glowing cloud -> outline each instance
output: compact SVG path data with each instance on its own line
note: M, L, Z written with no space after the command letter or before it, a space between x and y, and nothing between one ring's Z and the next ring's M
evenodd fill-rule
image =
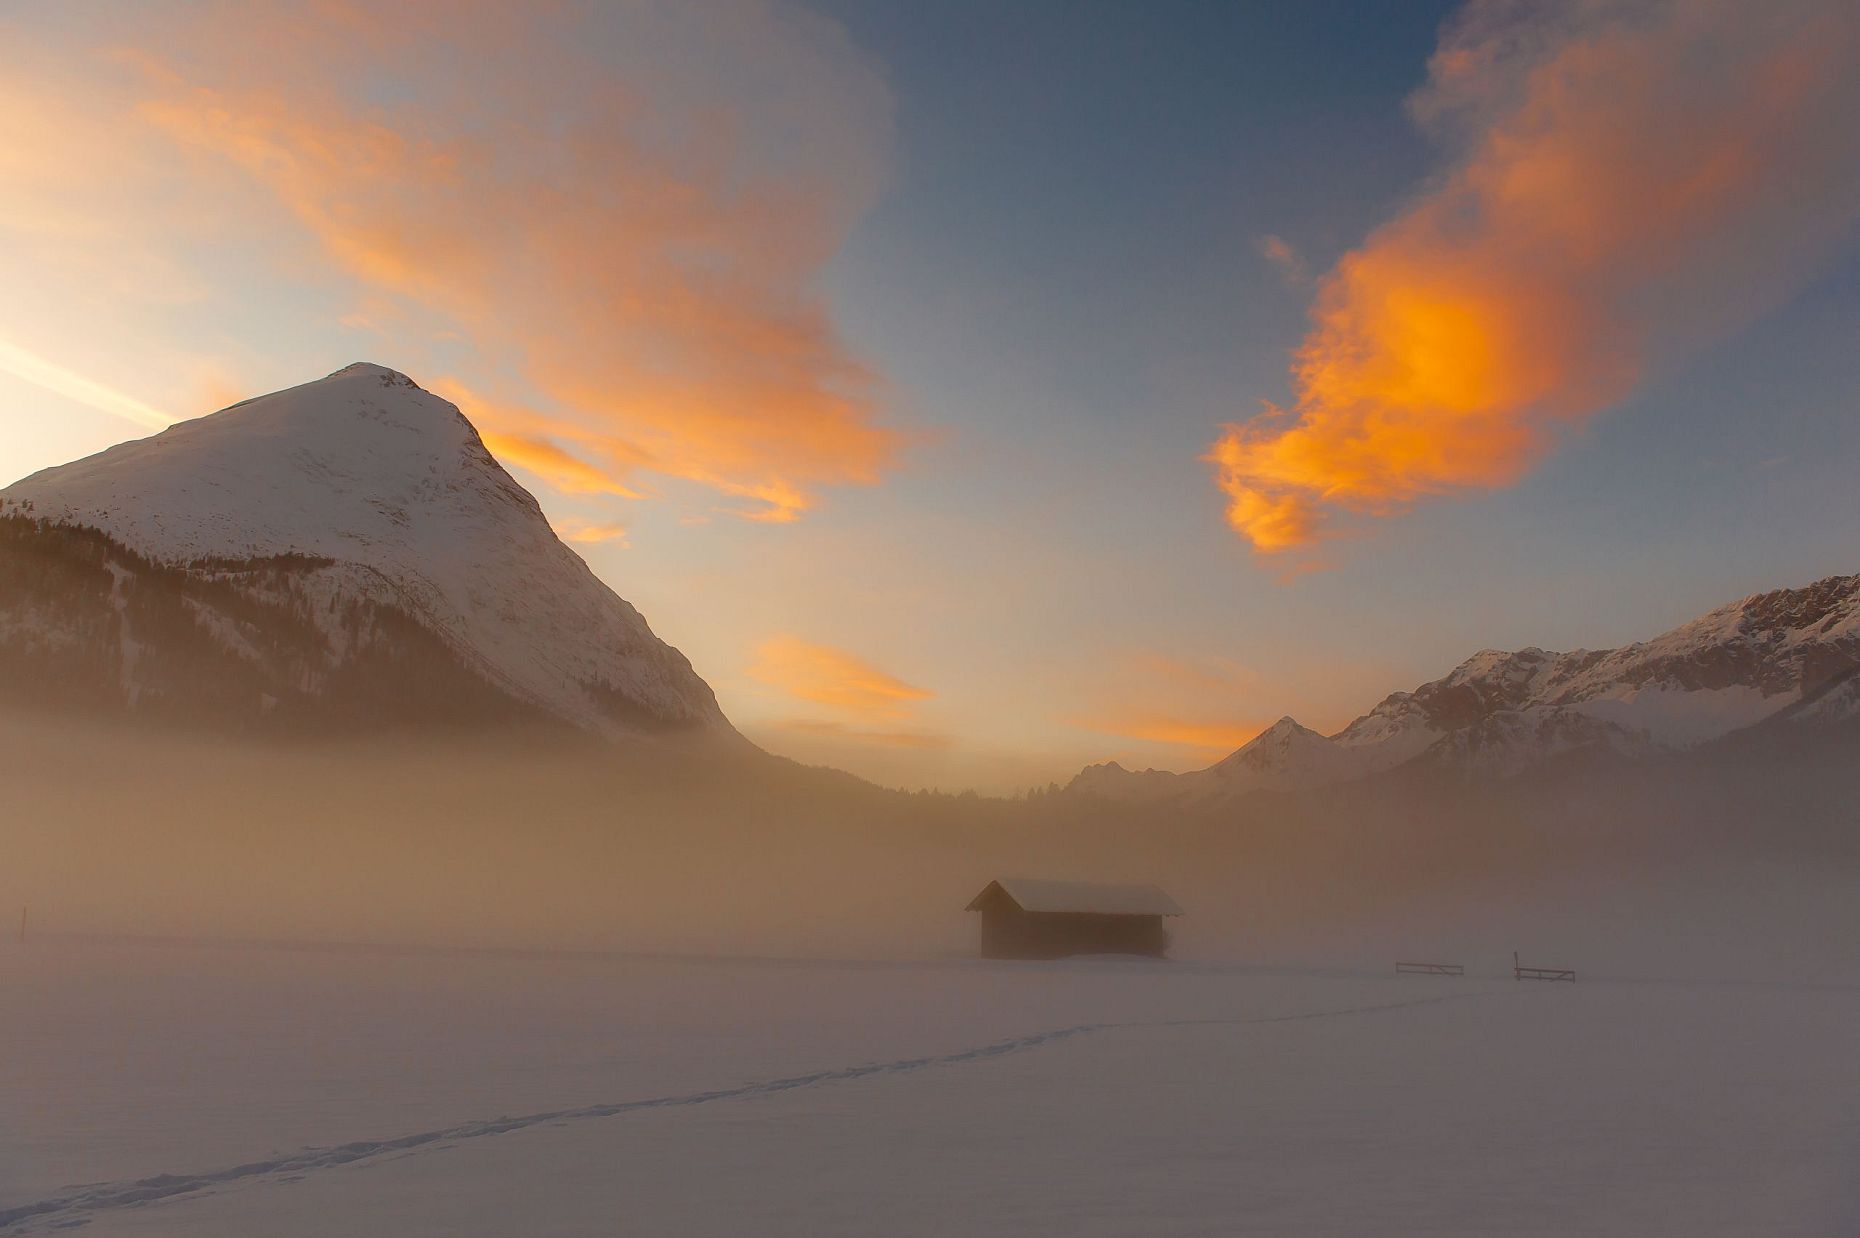
M785 635L767 640L758 650L758 661L747 671L752 678L780 689L797 698L831 707L861 721L891 721L907 716L915 703L931 698L932 693L899 680L850 653Z
M635 498L634 493L614 480L609 472L576 457L558 445L545 439L486 431L482 435L486 447L506 465L517 467L542 478L557 489L569 494L594 494L603 493Z
M577 518L567 518L555 523L554 528L558 535L568 542L584 544L598 544L621 542L623 546L627 533L626 528L619 524L589 521Z
M1186 657L1139 649L1117 658L1099 679L1105 690L1103 701L1089 713L1065 720L1071 725L1102 734L1184 747L1209 758L1227 755L1265 729L1268 723L1233 721L1235 714L1252 713L1248 698L1257 691L1259 676L1252 669L1224 657Z
M188 290L200 312L293 300L318 307L321 322L382 335L384 359L419 375L504 394L530 414L521 425L493 416L483 426L510 460L571 493L641 494L640 472L691 480L736 500L722 510L761 521L790 521L813 506L822 487L876 482L895 461L902 437L879 423L881 386L836 335L817 277L883 185L891 106L884 83L836 24L780 0L724 0L693 6L459 3L432 7L379 0L207 3L144 8L72 29L106 29L118 46L45 52L0 89L0 134L19 132L44 159L0 152L0 167L22 173L0 189L0 241L10 227L37 249L68 249L66 269L85 269L99 238L144 255L147 271L210 272L229 286ZM76 223L58 227L64 202L82 204Z
M1231 724L1197 721L1160 715L1140 715L1124 718L1101 718L1082 721L1080 725L1101 733L1186 747L1209 755L1224 756L1241 747L1266 729L1266 724Z
M1727 0L1642 5L1590 0L1560 5L1473 3L1446 29L1412 113L1460 153L1445 177L1319 280L1309 332L1291 362L1296 402L1226 428L1207 455L1229 500L1227 520L1261 552L1285 551L1334 533L1336 513L1389 516L1428 496L1512 484L1556 445L1561 433L1626 395L1651 366L1694 348L1772 307L1860 218L1860 9L1844 0L1803 0L1758 6Z

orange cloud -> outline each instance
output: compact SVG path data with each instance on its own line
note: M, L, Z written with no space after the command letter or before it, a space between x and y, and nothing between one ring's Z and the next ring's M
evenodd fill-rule
M1597 2L1546 6L1474 4L1447 28L1413 112L1463 151L1445 178L1343 259L1319 282L1308 334L1291 361L1295 403L1226 428L1207 455L1228 498L1227 520L1261 552L1286 551L1335 532L1338 513L1386 517L1428 496L1513 484L1558 443L1561 434L1627 394L1650 367L1746 322L1787 294L1860 217L1860 10L1842 0L1757 7L1726 0L1638 8Z
M481 434L486 447L506 465L515 466L542 478L557 489L572 494L606 493L626 497L638 497L634 492L619 484L610 472L574 456L558 445L545 439L487 431Z
M1080 720L1078 725L1100 733L1187 747L1207 753L1223 756L1239 748L1262 732L1268 724L1239 724L1199 721L1149 714L1112 718L1096 718Z
M109 59L46 55L47 75L0 95L0 132L38 132L63 180L40 168L24 188L0 189L0 229L17 217L43 245L120 234L186 268L195 243L173 201L252 221L242 253L273 264L271 287L242 290L242 300L329 293L350 303L327 317L380 334L396 367L503 393L531 413L521 426L490 420L505 454L569 492L630 492L629 474L651 471L700 483L744 503L723 509L761 521L795 520L827 486L875 483L895 464L903 436L880 423L882 384L841 341L817 284L821 271L881 188L890 136L888 90L835 24L789 4L736 0L686 7L389 3L385 0L234 4L209 2L188 10L125 14L110 30L122 44ZM84 202L83 227L49 228L67 198ZM115 178L123 145L141 150L132 179Z
M1235 714L1251 713L1247 699L1258 691L1259 675L1250 668L1225 657L1168 655L1151 649L1128 652L1109 663L1096 678L1102 694L1097 705L1081 715L1063 719L1070 725L1104 734L1181 746L1209 756L1224 756L1257 735L1267 724L1232 720Z
M613 523L587 521L579 518L567 518L555 523L554 527L559 536L572 543L589 544L600 544L618 541L624 543L628 531L624 526Z
M629 441L544 415L530 408L487 401L452 378L431 381L431 389L453 402L480 428L486 445L505 462L527 470L565 493L607 493L629 498L646 497L638 490L619 481L640 471L653 471L705 484L726 495L750 500L752 506L717 509L756 523L790 523L814 505L810 494L781 481L746 483L734 481L710 471L665 461ZM599 466L553 442L547 435L562 434L603 461Z
M795 697L831 707L862 721L890 721L907 716L913 705L934 695L927 690L910 685L848 652L782 635L761 644L756 663L747 671L751 677L782 690Z

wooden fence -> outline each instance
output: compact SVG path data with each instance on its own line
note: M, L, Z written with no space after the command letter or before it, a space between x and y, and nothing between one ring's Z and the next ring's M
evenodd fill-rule
M1514 952L1514 980L1564 981L1573 982L1577 979L1574 969L1527 966L1520 965L1517 952Z
M1448 976L1463 976L1465 966L1458 964L1408 962L1397 962L1395 966L1397 974L1422 974Z

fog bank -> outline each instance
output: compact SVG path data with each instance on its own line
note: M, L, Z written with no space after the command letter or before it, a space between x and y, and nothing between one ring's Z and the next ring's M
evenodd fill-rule
M770 759L726 764L537 738L257 746L13 719L0 721L0 903L10 920L28 906L28 933L405 946L860 958L954 957L974 951L976 924L961 908L990 878L1012 874L1164 885L1191 913L1174 924L1176 959L1386 968L1398 957L1437 957L1499 972L1513 951L1599 974L1749 978L1860 974L1850 911L1860 887L1860 792L1838 746L1639 767L1572 770L1487 787L1379 782L1300 796L1259 796L1219 810L1106 804L1063 795L1014 800L904 794Z

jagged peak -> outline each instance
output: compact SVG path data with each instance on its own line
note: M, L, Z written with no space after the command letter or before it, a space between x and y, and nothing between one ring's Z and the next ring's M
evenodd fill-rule
M1860 598L1860 575L1826 577L1801 587L1774 590L1750 596L1731 608L1739 613L1746 628L1795 628L1811 626L1824 620L1832 612Z
M1772 600L1796 597L1822 595L1850 596L1860 592L1860 574L1833 574L1800 586L1786 587L1754 593L1732 604L1732 608L1748 608Z
M1285 715L1213 767L1245 765L1266 751L1283 749L1291 745L1309 742L1326 746L1331 742L1323 736L1299 723L1291 715Z
M1482 649L1456 666L1445 677L1423 687L1462 685L1479 680L1498 678L1514 680L1529 678L1563 655L1532 646L1516 650Z

